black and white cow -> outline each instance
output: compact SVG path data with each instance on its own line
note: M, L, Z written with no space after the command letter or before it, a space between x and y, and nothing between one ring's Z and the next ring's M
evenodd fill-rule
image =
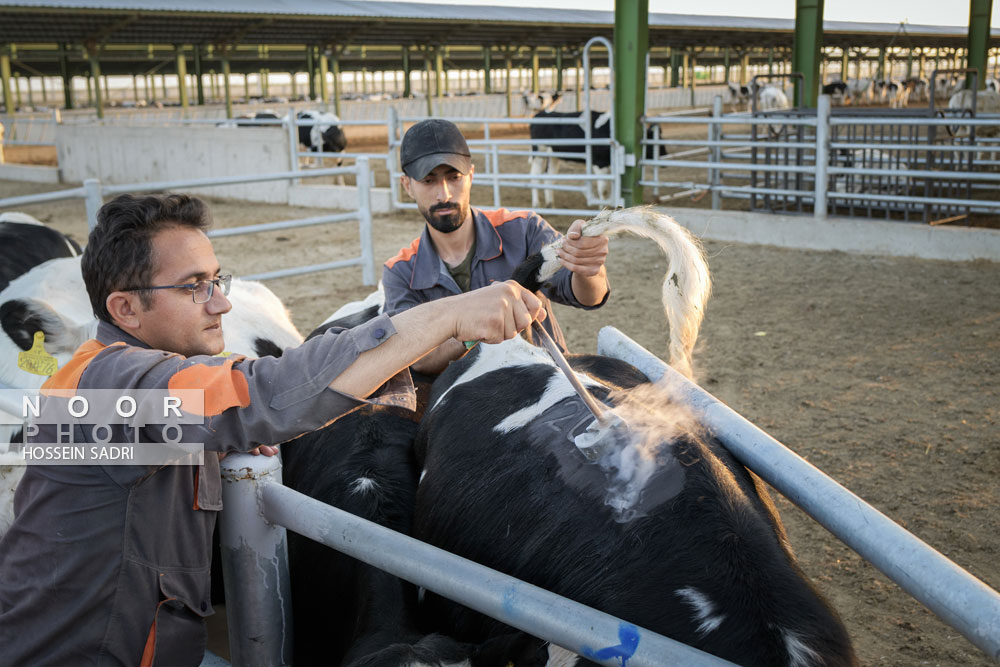
M80 247L74 240L47 226L28 214L17 212L0 213L0 292L13 280L33 267L52 259L77 256L82 252Z
M652 387L641 373L626 363L600 356L570 357L579 378L628 425L627 436L608 434L598 441L600 455L594 461L577 448L577 437L594 419L547 356L521 338L498 345L480 345L448 368L435 383L417 439L417 456L422 469L413 528L417 538L744 666L828 667L858 664L842 622L797 566L777 513L762 483L701 428L665 387ZM502 624L432 594L425 595L422 614L439 620L457 640L476 642L510 631ZM702 271L690 250L668 249L669 266L664 291L685 292L684 270ZM673 326L699 318L708 287L681 314L667 315ZM563 665L585 664L585 657L563 656Z
M316 153L341 153L347 148L347 139L340 125L340 119L334 114L328 112L314 111L300 111L297 115L298 121L315 122L315 125L298 125L299 143L307 147L309 151ZM342 158L336 158L336 164L339 168L343 162ZM338 179L338 185L344 185L344 179L342 175ZM321 158L316 157L317 164L321 164Z
M558 93L554 95L523 96L528 109L534 110L533 119L565 119L567 124L530 124L529 133L532 140L532 154L529 158L530 173L536 176L544 173L555 175L558 171L558 160L585 163L588 146L583 144L575 145L546 145L546 140L585 139L585 132L580 123L584 111L560 112L550 110L558 103L560 97ZM591 140L608 140L611 135L611 112L590 111ZM611 148L609 144L589 145L594 174L605 175L610 173L611 157ZM647 145L645 153L647 159L667 155L666 147ZM598 199L606 199L608 195L608 180L598 180L596 184ZM546 188L544 194L545 206L554 207L554 191ZM532 187L532 207L536 209L539 205L539 190ZM551 153L571 153L580 157L553 157ZM646 140L654 140L654 130L651 126L646 133Z
M728 101L737 111L742 110L749 110L749 106L752 93L750 86L739 84L732 82L727 82L728 94L729 96Z
M95 335L97 325L81 274L79 256L51 260L34 268L12 281L0 295L0 385L29 393L37 392L48 376L30 372L19 364L19 355L36 345L36 335L41 332L43 353L52 356L59 367L65 364L78 346ZM234 308L223 316L222 323L227 352L257 357L279 354L285 348L299 344L304 340L292 322L285 307L274 293L261 283L234 279L229 296ZM13 519L12 496L25 467L4 465L3 457L8 451L8 445L20 430L20 426L0 426L0 536L5 533Z
M836 104L843 104L848 92L847 84L840 80L838 80L822 86L822 94L831 96L832 102Z

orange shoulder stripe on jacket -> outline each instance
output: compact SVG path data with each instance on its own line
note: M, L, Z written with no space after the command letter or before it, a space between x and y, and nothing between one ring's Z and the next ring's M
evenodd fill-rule
M232 368L233 364L243 357L236 359L227 359L222 365L210 366L203 364L194 364L175 373L168 381L169 391L192 390L204 390L204 416L209 417L218 415L231 407L246 407L250 405L249 387L245 376L239 371Z
M385 262L385 266L388 268L392 268L398 261L407 261L413 257L418 251L420 241L420 237L418 237L407 247L400 250L398 254Z
M59 395L64 390L73 392L77 390L83 373L96 356L107 347L95 339L91 339L82 344L75 352L72 358L45 381L41 388L41 392L46 395ZM111 346L124 345L124 342L116 342Z
M511 211L505 208L501 208L496 210L480 210L493 227L498 227L511 220L518 218L526 218L532 216L532 211L524 210Z

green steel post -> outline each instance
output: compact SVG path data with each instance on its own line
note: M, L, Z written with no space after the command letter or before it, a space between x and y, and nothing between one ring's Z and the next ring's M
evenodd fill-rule
M878 58L877 79L881 81L885 79L886 48L880 48L878 52Z
M199 106L205 105L205 98L202 66L201 57L201 45L194 45L193 49L194 55L194 64L196 84L196 101Z
M533 94L538 95L540 92L539 69L539 56L537 47L531 47L531 89Z
M10 56L8 46L0 47L0 88L2 88L3 99L6 111L9 115L15 112L15 107L12 95L10 83L11 73Z
M773 75L774 71L774 48L771 46L768 50L768 75Z
M730 48L726 46L724 53L724 79L727 84L730 80L730 70L731 66L730 57Z
M846 83L848 79L849 55L849 50L845 46L842 50L841 63L841 80Z
M911 48L907 50L907 55L906 78L908 79L912 77L913 57L913 49Z
M132 76L133 90L133 101L138 105L139 97L137 75L133 74Z
M483 54L484 74L484 93L488 95L492 93L491 70L491 48L489 45L482 47Z
M411 72L410 53L409 46L402 46L403 78L403 92L402 94L404 98L409 98L412 96L411 83Z
M695 105L696 69L697 59L696 55L692 54L690 57L690 106L694 107Z
M103 104L103 100L100 82L101 78L100 64L98 58L98 53L96 49L88 48L87 54L91 69L91 78L93 79L94 101L96 108L98 118L103 119L104 115Z
M987 59L990 36L990 19L992 8L992 0L970 0L970 11L967 41L967 49L968 67L979 71L978 86L980 90L984 89L988 71L987 66ZM972 75L967 75L966 87L970 87L972 83Z
M329 63L329 57L326 51L321 49L319 53L319 80L318 93L321 104L326 105L329 100L327 92L327 79Z
M334 115L341 116L341 109L340 105L341 99L341 88L342 84L339 58L340 52L334 51L330 58L332 73L332 92Z
M563 52L561 47L556 47L555 52L556 83L555 86L556 92L563 90Z
M433 116L432 76L432 68L430 47L427 47L424 51L425 88L425 96L428 118Z
M307 64L309 91L308 94L310 100L315 102L317 95L317 77L318 75L316 59L316 51L317 47L311 45L307 47Z
M582 64L581 57L578 55L575 60L575 75L574 79L575 87L576 111L581 111L582 107Z
M796 0L795 39L793 47L791 72L802 72L804 79L802 84L796 79L796 87L795 104L815 108L818 96L820 71L819 63L823 38L823 24L824 0ZM799 91L800 86L805 87Z
M69 44L62 44L60 50L59 58L60 68L60 73L63 81L64 105L65 109L74 109L74 104L72 82L72 76L70 72L67 52L71 49Z
M671 87L675 88L680 85L680 76L681 56L674 46L670 48Z
M505 86L506 108L507 118L512 117L511 73L512 63L512 58L509 52L505 52L505 68L506 72L505 81Z
M182 45L175 45L176 71L178 82L179 101L182 109L187 111L188 105L188 95L186 81L186 62Z
M440 99L443 95L444 91L443 76L443 53L442 48L439 46L434 49L435 81L435 96Z
M614 98L616 126L615 130L616 138L624 147L626 154L639 157L642 151L641 141L643 137L641 118L645 108L645 68L646 56L649 49L648 28L648 0L636 0L632 2L615 2L614 50L615 92ZM621 190L625 206L641 204L643 200L642 189L640 185L641 169L637 164L626 166L621 181Z
M231 84L231 72L229 59L227 50L223 50L221 61L223 74L223 84L227 119L233 117L233 110Z

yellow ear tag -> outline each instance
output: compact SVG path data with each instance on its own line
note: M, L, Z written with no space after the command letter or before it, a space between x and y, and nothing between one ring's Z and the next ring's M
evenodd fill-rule
M225 358L232 355L234 353L230 351L225 351L213 356Z
M47 352L44 347L44 332L40 330L34 333L33 343L31 349L27 351L23 351L18 354L18 361L17 365L19 369L32 374L44 376L50 376L54 374L58 368L58 360Z

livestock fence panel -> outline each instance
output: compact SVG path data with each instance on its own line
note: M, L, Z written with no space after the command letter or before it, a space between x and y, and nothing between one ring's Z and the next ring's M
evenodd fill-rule
M712 116L661 114L644 118L646 126L679 124L688 128L705 127L707 140L657 136L643 144L685 149L662 158L641 158L644 175L640 184L658 188L681 189L660 199L677 199L701 191L712 192L712 208L721 208L723 199L747 200L753 212L812 214L819 219L831 214L937 223L957 221L975 214L1000 214L999 160L1000 144L993 136L1000 133L1000 115L977 113L968 109L874 109L832 108L831 97L823 95L816 109L789 109L723 114L721 99L715 101ZM705 181L670 179L680 169L705 169ZM705 160L681 159L704 154Z
M594 647L619 645L621 628L630 628L637 649L628 659L629 665L725 665L730 663L660 636L327 505L282 486L278 459L233 454L223 461L225 507L220 517L221 550L227 598L237 601L229 617L230 648L236 664L289 664L293 626L286 528L601 664L619 665L620 656L595 657ZM1000 659L1000 595L683 376L613 327L604 327L598 335L598 352L633 364L652 381L669 383L702 423L734 456L993 659Z
M96 224L98 211L105 196L125 193L158 192L241 183L251 183L278 180L289 180L304 177L355 175L358 183L358 209L354 211L247 226L211 230L208 235L214 238L357 220L361 254L353 258L305 266L279 269L240 277L250 280L264 280L361 265L364 285L374 285L376 281L370 198L371 173L367 157L358 157L356 166L312 170L305 173L297 171L252 175L241 175L218 178L108 185L94 179L85 180L82 187L46 193L0 199L0 209L24 206L37 203L70 199L84 199L89 227L93 228Z

